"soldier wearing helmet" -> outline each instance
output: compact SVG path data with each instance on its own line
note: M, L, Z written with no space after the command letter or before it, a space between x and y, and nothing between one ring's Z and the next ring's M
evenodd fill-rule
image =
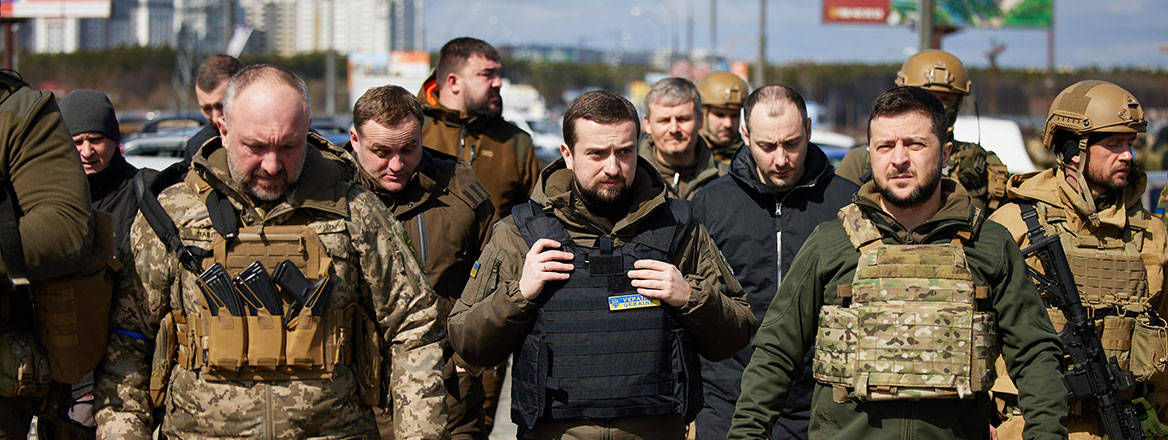
M995 154L986 150L978 144L953 140L953 127L963 99L971 93L972 85L963 63L952 54L939 50L924 50L910 57L897 73L895 85L920 87L932 92L944 105L948 128L948 140L954 143L946 169L947 176L959 181L980 209L995 208L1004 194L1004 186L1007 176L1006 167ZM854 148L846 155L837 168L837 174L861 185L873 179L866 148Z
M698 79L697 84L701 97L703 123L701 133L717 160L728 163L738 149L744 145L739 129L740 112L749 90L747 83L740 76L724 71L713 71Z
M1058 165L1048 170L1012 176L1006 186L1008 200L989 218L1007 227L1020 247L1029 246L1027 217L1036 226L1043 226L1048 234L1058 234L1084 306L1102 331L1102 344L1107 356L1118 358L1120 367L1132 372L1137 382L1132 398L1148 399L1160 420L1168 420L1168 395L1160 385L1153 394L1151 384L1161 385L1165 375L1164 352L1166 327L1155 315L1168 313L1163 304L1166 236L1165 226L1140 205L1147 178L1133 162L1132 143L1147 127L1140 104L1131 93L1107 81L1081 81L1062 90L1053 101L1043 130L1042 145L1054 153ZM1071 412L1066 422L1071 438L1099 439L1104 435L1093 399L1069 401ZM993 388L1005 421L998 427L998 439L1021 438L1022 417L1014 413L1016 389L1003 374ZM1058 309L1048 309L1057 331L1065 320ZM1040 274L1044 268L1032 259L1027 262ZM1153 434L1157 438L1168 435L1166 431Z

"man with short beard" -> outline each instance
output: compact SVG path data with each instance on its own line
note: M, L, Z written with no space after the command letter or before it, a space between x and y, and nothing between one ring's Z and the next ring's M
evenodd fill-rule
M469 363L483 366L496 365L514 352L511 414L522 439L678 439L701 406L702 387L698 355L713 360L725 359L747 343L755 321L740 287L706 230L691 214L688 202L668 198L659 174L635 152L639 120L631 103L614 93L594 90L575 99L565 113L562 158L545 167L530 202L516 206L505 219L497 223L449 320L450 340L454 349Z
M530 135L501 117L504 106L499 92L502 86L500 56L493 46L476 38L462 37L447 42L440 50L437 70L424 83L417 97L423 105L426 119L423 129L423 144L472 165L476 176L487 189L497 213L506 213L514 206L527 200L537 178L539 164L534 152Z
M335 147L309 131L309 105L306 85L294 74L280 67L260 65L243 69L229 80L218 136L201 146L184 181L164 189L154 204L146 198L130 232L131 251L113 301L112 321L121 327L110 334L106 359L97 373L98 438L150 439L156 425L166 438L377 438L374 409L392 403L396 439L445 439L442 375L443 331L436 319L435 295L408 244L405 231L375 196L353 181L351 163L335 155Z
M1059 420L1066 412L1065 389L1059 376L1059 343L1031 281L1018 248L1006 228L987 220L957 181L939 178L951 150L946 138L944 106L933 94L916 87L898 87L879 95L870 113L868 150L874 176L837 215L840 220L821 223L800 249L754 338L754 352L742 376L742 384L728 439L767 439L802 368L811 367L816 383L811 405L809 439L989 439L993 359L1001 352L1019 383L1021 411L1028 417L1027 439L1060 439L1067 435ZM807 350L814 349L812 364L805 366Z
M645 99L645 111L642 128L645 133L640 143L640 155L658 170L665 182L668 197L691 200L698 189L729 171L729 165L716 160L705 140L699 133L703 125L702 114L702 99L696 85L683 78L670 77L660 80L653 85Z
M989 218L1006 226L1020 247L1032 244L1027 232L1035 225L1045 227L1045 233L1059 235L1082 302L1103 333L1102 345L1108 356L1125 360L1120 366L1134 373L1139 385L1131 398L1147 397L1161 420L1168 421L1168 388L1160 383L1164 370L1163 364L1148 365L1139 361L1148 358L1147 347L1164 346L1164 325L1149 310L1155 310L1159 316L1168 316L1164 300L1167 289L1164 279L1167 234L1164 225L1141 205L1147 178L1133 160L1132 144L1148 123L1136 98L1123 88L1105 81L1080 81L1064 89L1053 101L1043 133L1043 145L1054 153L1058 165L1045 171L1012 176L1006 189L1011 200ZM1072 439L1100 439L1104 433L1091 398L1071 400L1071 413L1066 423ZM993 388L1005 421L998 429L998 439L1020 439L1024 417L1015 411L1017 389L1003 376ZM1157 335L1150 340L1141 339L1141 332L1132 330L1138 324ZM1028 260L1039 274L1045 270L1037 261ZM1052 319L1061 318L1063 313L1051 307ZM1032 215L1033 225L1025 219ZM1160 372L1152 378L1149 372Z

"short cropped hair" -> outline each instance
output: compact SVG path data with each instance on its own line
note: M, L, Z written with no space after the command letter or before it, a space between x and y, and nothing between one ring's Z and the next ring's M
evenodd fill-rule
M655 103L666 106L674 106L683 104L690 101L693 105L695 115L701 115L701 98L700 93L696 86L690 81L684 78L672 77L655 82L645 98L644 107L651 118L651 105Z
M619 95L605 90L597 90L584 93L573 100L565 112L562 120L564 140L569 149L573 151L577 138L574 123L580 119L588 120L601 124L614 124L619 122L630 121L634 122L634 134L640 133L640 125L636 109L630 101Z
M385 127L392 127L398 125L405 119L411 117L421 124L424 118L421 105L412 93L399 86L393 85L374 87L365 92L356 102L353 108L353 125L359 132L365 122L371 120Z
M436 72L437 82L440 88L446 77L460 69L470 57L477 55L496 62L500 62L500 55L494 47L485 41L470 37L459 37L449 41L440 49L438 65Z
M785 102L793 103L797 108L801 117L801 121L806 120L807 116L807 112L805 100L799 93L792 88L785 85L777 84L773 84L759 88L750 93L743 104L744 116L744 123L749 131L749 126L750 116L755 106L759 104L779 104Z
M215 89L234 75L244 68L243 64L237 58L223 54L218 54L209 57L201 63L196 72L195 81L197 88L205 92L209 92Z
M932 130L942 145L948 141L948 134L947 120L944 107L940 100L930 91L918 87L906 86L901 86L887 90L876 98L869 117L867 134L871 139L871 123L875 118L902 115L907 113L918 112L928 116L932 123Z
M294 73L287 69L279 66L266 64L259 64L246 67L230 78L227 86L223 108L224 119L228 120L234 101L242 91L254 84L261 82L283 84L296 90L303 100L306 112L310 111L310 104L307 87L304 81Z

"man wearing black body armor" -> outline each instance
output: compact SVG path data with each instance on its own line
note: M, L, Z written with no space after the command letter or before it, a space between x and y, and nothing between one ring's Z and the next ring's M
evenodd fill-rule
M531 201L514 207L510 216L497 224L448 322L452 347L469 363L486 366L498 364L514 351L511 413L523 439L580 438L680 438L701 405L702 388L698 355L715 360L727 358L747 343L755 321L740 287L704 227L692 219L688 202L667 198L660 174L637 153L638 118L632 104L612 92L596 91L579 96L565 113L563 156L542 171Z

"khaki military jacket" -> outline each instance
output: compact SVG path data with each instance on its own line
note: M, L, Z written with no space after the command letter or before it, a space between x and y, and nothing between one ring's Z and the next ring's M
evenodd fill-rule
M393 194L387 191L362 169L359 176L360 183L379 197L406 230L414 250L427 274L427 279L438 295L439 315L443 319L448 316L454 301L458 299L469 277L471 265L477 257L496 218L487 191L475 177L472 168L448 155L425 147L422 159L414 176L403 190Z
M1002 354L1008 361L1010 373L1018 377L1023 392L1018 399L1029 424L1026 439L1066 439L1066 431L1059 421L1066 413L1065 389L1058 375L1060 345L1044 308L1027 275L1020 252L1007 231L996 223L980 220L965 190L952 179L941 179L942 206L933 217L910 231L879 207L880 195L872 181L861 187L854 200L867 219L872 221L887 245L947 244L962 230L972 234L962 246L975 286L986 286L988 297L978 302L979 310L995 312ZM820 224L800 249L755 335L753 355L742 376L741 393L732 420L729 439L754 439L767 437L781 413L792 382L808 364L805 355L814 345L822 306L844 304L845 299L839 295L839 286L852 284L860 256L840 220ZM812 396L809 439L963 439L988 438L990 421L988 392L978 392L965 399L948 399L834 402L831 386L817 382Z
M519 293L519 281L525 255L529 249L510 215L495 225L492 235L472 272L472 276L451 314L449 325L451 345L470 364L490 366L503 362L529 329L539 311L538 303L527 300ZM676 316L690 333L703 356L712 360L722 360L732 355L749 341L755 322L741 288L703 226L694 227L671 261L691 284L690 302L676 310ZM545 168L532 200L544 206L550 206L556 218L563 222L573 240L581 246L592 246L600 233L612 237L614 246L620 246L636 235L639 223L665 202L664 185L646 160L638 161L637 175L632 186L635 196L629 213L614 223L590 213L583 203L569 188L573 176L560 159Z
M1136 228L1144 230L1141 257L1145 267L1150 305L1163 317L1168 311L1168 307L1165 303L1165 265L1168 260L1168 235L1163 224L1142 207L1140 199L1146 184L1145 174L1137 171L1132 173L1130 185L1124 189L1116 202L1097 207L1095 214L1088 215L1085 201L1074 186L1067 182L1066 175L1060 166L1043 171L1011 176L1007 188L1008 197L1016 201L1002 205L989 219L1006 227L1017 244L1023 248L1031 245L1025 234L1028 228L1022 217L1018 201L1026 201L1061 211L1066 220L1063 224L1072 234L1121 241L1125 240L1125 232ZM1150 397L1162 420L1168 420L1168 392L1158 392ZM1000 379L994 391L1015 392L1007 380ZM1026 264L1040 272L1044 271L1038 259L1028 259Z
M966 190L975 206L981 209L991 211L1001 202L1005 195L1005 185L1008 174L1007 169L994 152L986 150L978 144L952 140L953 144L946 175L959 181ZM870 157L865 146L851 148L835 169L837 174L860 185L872 180Z
M673 198L692 200L695 193L702 187L720 176L727 174L730 170L729 163L716 160L704 138L699 136L694 146L695 152L695 163L692 169L679 172L658 161L654 153L655 146L650 136L645 135L641 137L639 149L641 157L648 161L660 174L665 183L666 195Z
M471 164L477 177L489 193L496 212L501 213L509 212L511 207L528 199L539 173L540 166L534 150L530 135L501 117L487 120L462 116L459 111L448 109L437 102L437 89L424 87L418 96L424 108L423 144L438 151L455 156L458 160Z
M357 309L373 319L381 343L386 397L392 406L396 439L440 439L445 421L442 370L444 329L438 324L435 297L416 258L411 255L404 230L374 195L352 182L352 169L327 150L332 145L311 134L299 186L273 206L258 206L235 185L227 173L226 154L216 139L204 145L195 157L187 181L166 188L158 199L179 229L183 244L208 249L216 236L199 191L203 184L221 192L236 210L241 227L306 223L317 234L332 262L326 267L332 283L327 310ZM330 378L313 380L217 381L177 364L171 372L160 420L154 420L146 385L152 371L152 343L127 335L135 333L153 339L164 316L177 309L190 318L207 306L191 272L183 270L140 214L131 228L132 257L127 263L114 300L112 323L128 332L111 334L106 361L98 372L96 390L98 438L150 439L154 426L160 422L162 435L172 438L291 438L377 438L373 409L362 403L352 363L337 365Z

